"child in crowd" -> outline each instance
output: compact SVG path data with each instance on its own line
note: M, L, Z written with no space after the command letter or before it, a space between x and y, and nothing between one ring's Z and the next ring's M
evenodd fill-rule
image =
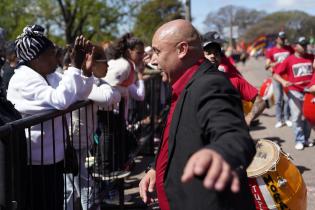
M89 55L85 62L83 69L91 67L93 73L94 79L93 87L90 94L87 98L93 101L93 104L75 111L72 113L73 145L77 152L77 156L80 162L80 175L73 177L72 174L67 174L67 187L65 192L67 202L66 209L71 210L73 209L73 203L74 189L80 197L83 210L90 208L93 203L93 185L93 181L89 175L86 167L85 166L85 161L88 154L88 151L91 147L93 140L93 133L96 127L97 119L96 113L99 108L107 110L112 110L113 108L117 108L117 104L120 102L121 96L118 89L107 84L102 78L106 76L108 66L104 50L99 46L94 46L93 60L89 57L93 55Z

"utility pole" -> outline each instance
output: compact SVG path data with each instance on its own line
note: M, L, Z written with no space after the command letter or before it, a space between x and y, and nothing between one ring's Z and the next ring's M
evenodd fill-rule
M229 30L230 34L229 38L229 42L230 48L231 46L233 50L234 49L233 42L233 26L232 15L231 13L230 22L230 28L229 26L230 32Z
M191 0L182 0L184 1L185 9L185 20L190 21L190 23L192 19L191 18Z

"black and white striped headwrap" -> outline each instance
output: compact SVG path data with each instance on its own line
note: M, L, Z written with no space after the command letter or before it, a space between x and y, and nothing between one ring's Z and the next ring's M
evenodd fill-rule
M28 25L30 26L26 26L23 30L23 33L17 37L15 41L16 49L16 53L18 58L25 62L31 61L32 60L38 56L48 48L53 46L53 44L48 38L44 36L44 28L38 25Z

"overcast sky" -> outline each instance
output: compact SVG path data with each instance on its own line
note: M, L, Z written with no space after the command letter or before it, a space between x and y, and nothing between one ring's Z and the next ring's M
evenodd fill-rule
M203 23L206 17L209 12L216 11L220 8L224 6L231 5L241 6L253 9L259 10L263 10L270 13L277 11L300 10L305 12L311 15L315 15L315 0L191 0L193 23L198 30L202 33L204 33L206 29L205 25Z

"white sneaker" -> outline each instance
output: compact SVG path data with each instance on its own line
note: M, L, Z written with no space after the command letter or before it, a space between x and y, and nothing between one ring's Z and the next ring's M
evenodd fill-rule
M299 142L295 144L295 149L298 150L303 150L304 148L304 144L300 142Z
M292 121L288 120L286 120L285 123L287 127L292 127L293 124Z
M307 147L313 147L314 146L314 142L313 142L308 141L304 143L304 146Z
M283 122L280 121L276 123L274 127L277 128L279 128L283 126Z

